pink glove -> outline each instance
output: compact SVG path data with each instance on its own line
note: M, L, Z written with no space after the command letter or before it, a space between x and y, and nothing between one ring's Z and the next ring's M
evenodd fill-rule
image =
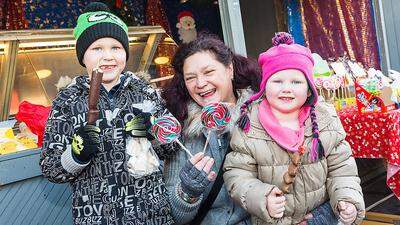
M274 187L270 194L267 197L267 209L270 216L274 218L282 218L285 210L285 205L286 201L282 191L279 189L280 188Z
M357 215L357 210L354 204L348 202L342 201L340 201L338 202L339 218L340 216L339 220L345 225L349 225L353 223L356 219Z

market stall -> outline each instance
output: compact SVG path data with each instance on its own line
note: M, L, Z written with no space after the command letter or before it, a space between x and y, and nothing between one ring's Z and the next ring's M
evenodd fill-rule
M387 185L400 200L400 111L398 108L399 102L400 74L392 70L390 76L385 76L381 71L373 69L366 70L358 63L343 57L328 62L324 60L318 55L314 54L313 56L316 63L314 70L314 79L321 96L327 101L332 102L335 106L347 135L346 139L349 143L352 149L354 158L379 158L384 159L387 164Z

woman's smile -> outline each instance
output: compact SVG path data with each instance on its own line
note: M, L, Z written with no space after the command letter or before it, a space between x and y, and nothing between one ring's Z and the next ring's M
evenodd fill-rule
M200 97L205 98L212 97L216 91L216 88L213 88L213 89L202 92L199 93Z

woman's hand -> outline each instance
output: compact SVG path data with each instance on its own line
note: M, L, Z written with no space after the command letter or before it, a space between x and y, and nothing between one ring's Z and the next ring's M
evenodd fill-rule
M356 219L357 214L357 210L354 204L347 202L343 201L339 201L338 203L338 207L340 220L344 225L349 225L353 223Z
M312 213L307 213L309 214L306 214L302 221L296 225L307 225L307 223L308 225L307 220L314 218L313 217Z
M198 198L205 190L211 181L214 181L216 177L216 173L213 171L211 169L214 163L214 159L204 155L201 151L195 155L187 161L183 168L181 170L179 175L181 183L181 187L182 191L192 197Z
M279 188L275 187L274 187L270 194L267 197L267 209L270 216L274 218L282 218L285 210L285 205L286 201L282 191Z

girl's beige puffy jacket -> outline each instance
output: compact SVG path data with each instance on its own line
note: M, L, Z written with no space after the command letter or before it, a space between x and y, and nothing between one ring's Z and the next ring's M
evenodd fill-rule
M365 207L356 164L354 159L351 155L351 149L345 138L345 132L333 106L319 101L316 107L317 122L319 127L321 141L325 151L325 156L322 160L314 162L309 161L309 149L311 145L312 135L310 117L305 124L305 143L308 148L302 159L295 181L290 189L290 193L285 195L286 203L284 217L280 219L271 218L266 208L266 197L275 186L282 190L283 175L287 171L290 160L289 154L279 146L264 130L257 117L258 107L253 106L250 112L251 127L248 134L236 127L231 140L232 152L228 154L224 165L225 172L224 177L225 183L232 198L251 214L253 225L276 224L295 224L300 222L307 213L329 199L334 212L338 216L337 203L341 200L351 202L356 206L358 213L355 224L360 224L365 214Z

